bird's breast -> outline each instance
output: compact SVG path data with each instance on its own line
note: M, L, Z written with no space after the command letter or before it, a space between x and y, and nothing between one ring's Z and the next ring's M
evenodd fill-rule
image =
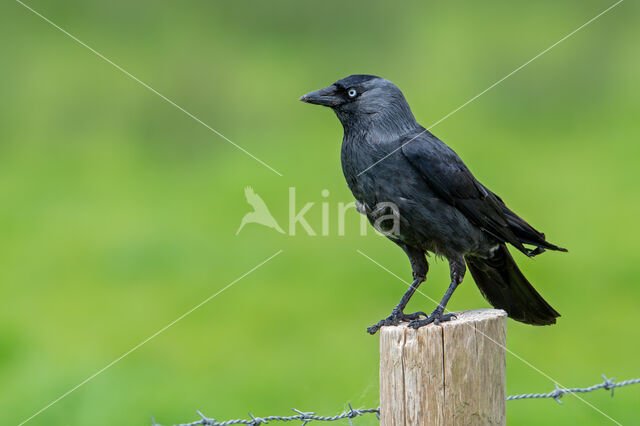
M352 139L344 138L341 150L341 162L344 175L348 186L357 200L362 203L368 205L374 205L377 201L376 192L377 180L377 175L373 173L369 173L370 167L381 159L383 156L376 152L375 147L365 139Z

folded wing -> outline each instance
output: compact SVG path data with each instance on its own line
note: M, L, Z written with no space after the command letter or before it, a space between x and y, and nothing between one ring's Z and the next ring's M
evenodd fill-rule
M501 199L482 185L472 174L456 153L428 131L421 129L404 137L401 150L403 154L421 175L432 190L442 199L458 209L472 223L502 242L509 243L529 256L535 256L547 249L567 251L546 241L544 234L537 231L521 218L507 208ZM523 244L529 244L537 247L534 251L527 248Z

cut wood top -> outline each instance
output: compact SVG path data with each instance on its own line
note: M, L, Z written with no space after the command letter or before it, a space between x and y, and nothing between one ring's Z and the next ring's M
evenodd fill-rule
M486 321L492 319L506 317L507 313L503 310L497 309L480 309L476 310L472 310L453 312L457 317L449 321L443 322L437 325L429 324L418 329L415 331L431 327L447 327L460 325L465 323ZM415 330L412 328L408 328L408 322L403 322L396 326L385 326L381 329L398 327L407 328L411 330Z

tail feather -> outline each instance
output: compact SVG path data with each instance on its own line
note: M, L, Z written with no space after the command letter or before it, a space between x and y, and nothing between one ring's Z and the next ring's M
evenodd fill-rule
M485 299L495 307L506 311L509 317L518 321L535 325L549 325L555 323L560 314L549 305L528 281L520 271L505 245L501 244L490 259L471 256L467 256L466 260L469 270Z

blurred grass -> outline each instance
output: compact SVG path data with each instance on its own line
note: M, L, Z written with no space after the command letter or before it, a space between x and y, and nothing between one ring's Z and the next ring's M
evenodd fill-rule
M336 237L334 215L329 237L285 236L251 224L234 237L242 215L248 211L242 188L252 185L284 227L289 187L296 186L299 205L315 200L308 222L320 229L320 190L329 189L331 206L352 200L339 167L340 126L331 112L299 104L296 97L352 73L374 73L395 81L404 91L422 125L431 124L610 5L604 1L515 3L502 1L437 3L339 2L90 2L33 0L28 4L284 174L277 176L12 1L0 4L0 75L0 204L0 297L0 424L18 423L281 248L285 252L30 422L30 424L148 424L148 414L165 424L193 419L195 408L217 418L287 413L291 407L329 414L343 410L347 401L358 407L377 405L377 340L363 333L366 326L386 314L405 290L398 281L355 252L360 249L401 276L411 276L404 254L379 236L357 237L358 214L351 212L347 236ZM457 150L480 179L569 253L545 255L533 261L518 257L523 270L563 317L555 327L537 328L509 322L508 348L568 387L597 383L600 372L621 379L640 376L637 360L639 341L637 219L640 209L638 96L637 3L624 3L436 127L434 132ZM605 424L606 418L573 397L561 406L550 401L521 401L508 403L509 424ZM619 390L613 399L605 392L584 395L585 399L623 424L636 424L640 392L633 387ZM547 391L554 385L514 357L508 356L508 393ZM487 307L470 277L452 300L451 309ZM423 290L438 300L447 282L447 267L437 261ZM416 296L411 307L427 310L433 304ZM361 418L357 424L376 424L374 419Z

